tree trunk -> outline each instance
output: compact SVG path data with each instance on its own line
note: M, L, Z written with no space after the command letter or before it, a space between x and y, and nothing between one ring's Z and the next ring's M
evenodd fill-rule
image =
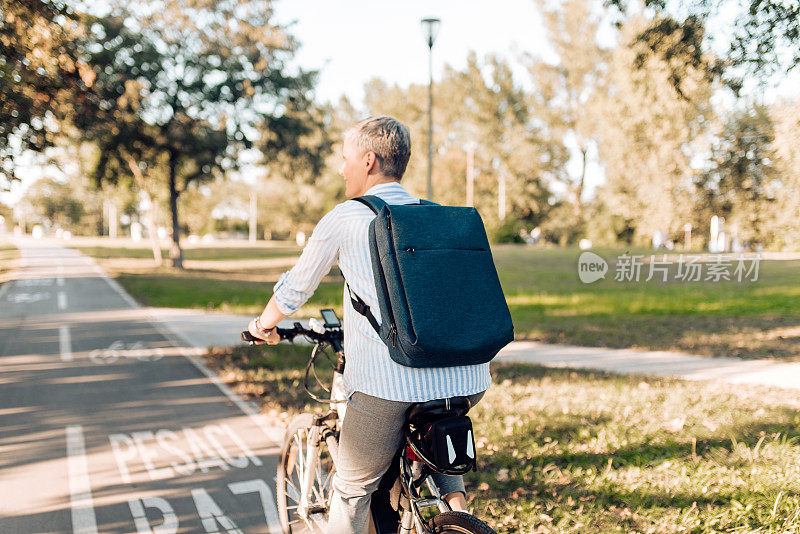
M145 222L150 238L155 262L156 266L161 266L163 262L159 240L158 239L155 213L156 207L146 187L143 175L134 158L129 154L125 154L129 166L134 176L136 182L140 190L144 195L147 200L149 207L145 217Z
M588 150L585 146L581 146L580 149L582 157L582 165L580 179L577 192L577 203L580 209L583 210L583 205L582 194L584 189L586 173L587 165L587 154Z
M170 199L170 208L172 220L172 241L169 252L169 256L173 267L183 269L182 259L182 250L180 246L180 229L178 215L178 201L179 193L176 182L177 162L178 156L176 152L171 151L169 157L169 177Z

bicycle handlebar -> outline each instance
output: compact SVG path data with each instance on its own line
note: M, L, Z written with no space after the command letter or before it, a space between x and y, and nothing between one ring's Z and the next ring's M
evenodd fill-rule
M327 330L323 333L318 332L304 327L299 322L295 322L292 328L275 328L280 338L280 339L292 342L295 337L300 336L304 336L317 343L326 342L330 343L335 340L339 339L342 335L341 330ZM241 336L242 340L246 342L253 343L263 340L254 336L248 331L242 331Z

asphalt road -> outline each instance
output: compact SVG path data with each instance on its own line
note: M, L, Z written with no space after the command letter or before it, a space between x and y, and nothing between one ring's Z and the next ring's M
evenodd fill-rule
M208 371L192 349L182 348L176 338L134 302L90 260L76 252L50 243L25 239L17 241L22 256L21 267L14 280L0 286L0 533L195 532L280 532L274 496L279 430L266 426L252 406L235 396Z

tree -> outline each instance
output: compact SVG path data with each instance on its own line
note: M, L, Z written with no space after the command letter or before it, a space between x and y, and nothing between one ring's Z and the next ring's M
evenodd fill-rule
M52 143L52 135L55 122L71 114L74 103L80 101L93 80L92 71L76 54L76 40L83 32L78 16L64 0L0 0L0 190L8 187L10 181L15 178L14 155L27 149L41 151Z
M773 127L768 109L762 105L749 105L729 118L713 147L710 168L702 175L699 185L706 193L712 210L711 214L724 217L727 225L740 238L749 241L765 242L768 238L768 215L774 202L773 187L778 178L772 159Z
M437 103L434 107L434 201L462 206L465 201L466 151L471 143L475 148L475 205L490 226L497 227L502 224L498 212L498 183L501 178L506 179L508 216L534 225L543 219L551 207L553 182L565 182L564 163L568 157L563 143L532 110L529 97L514 79L509 62L492 55L481 62L472 52L463 71L447 67L442 78L433 88ZM424 146L427 138L427 86L413 84L407 87L389 86L379 80L373 80L365 86L365 103L370 114L388 114L396 117L409 127L412 140L412 155L404 181L411 191L424 192L427 169Z
M297 140L297 147L303 150L282 150L279 144L268 145L273 136L265 132L261 147L264 157L263 165L264 173L258 180L258 193L259 219L265 226L265 234L271 236L288 236L298 231L310 232L317 221L336 204L345 200L343 179L338 173L342 160L341 149L343 132L364 116L355 110L345 96L335 105L312 105L302 114L311 117L303 118L301 131L306 130Z
M608 212L622 218L614 226L620 232L626 227L634 228L636 240L645 244L654 231L679 232L683 225L690 220L694 194L693 178L696 172L691 163L692 156L705 150L706 133L713 115L709 100L713 89L702 68L686 70L677 90L672 77L674 64L686 64L682 57L672 56L667 62L660 47L654 52L636 38L650 22L637 16L622 27L620 45L613 51L608 74L609 86L608 95L601 103L606 117L600 138L600 155L605 165L606 182L599 191L600 201ZM684 37L681 31L662 41L662 47L670 48Z
M84 214L84 205L71 186L67 183L63 183L52 178L42 178L30 186L21 200L24 209L38 222L46 225L69 230L75 232L80 226L81 220Z
M774 135L772 156L779 181L772 184L770 192L775 199L770 223L776 236L775 244L779 247L800 251L800 218L798 218L798 206L800 206L800 147L797 142L800 137L800 99L789 101L779 102L770 109L770 115Z
M728 57L709 63L704 58L706 51L703 28L709 19L731 9L736 9L738 3L715 0L636 0L634 5L643 5L659 14L651 20L651 24L641 29L637 39L655 51L662 40L679 32L683 37L668 48L661 48L662 57L668 60L671 55L683 55L687 60L686 67L693 70L703 68L709 76L716 77L728 71L727 82L737 92L742 86L742 73L765 81L775 72L787 72L800 64L800 3L782 0L752 0L738 4L739 10L730 29L731 39L729 44ZM629 9L629 0L605 0L606 5L613 6L624 16ZM676 86L684 75L684 68L680 65L674 65L673 82ZM675 18L676 13L684 14L683 18Z
M295 122L277 120L293 107L293 99L307 99L314 82L314 73L298 71L289 75L287 65L297 45L282 28L271 22L272 11L270 2L251 0L198 0L188 4L172 0L133 3L118 7L112 15L97 22L98 34L85 48L98 75L95 108L100 111L83 127L97 131L105 125L111 128L111 135L103 138L104 153L97 176L109 176L104 167L123 168L126 153L146 167L163 155L166 159L170 210L172 218L172 240L170 258L174 267L182 267L178 198L191 184L204 182L238 168L240 151L254 147L258 125L264 121L283 140L285 149L294 137Z
M580 160L580 173L571 188L570 194L579 210L583 210L583 199L589 150L595 142L600 119L597 105L592 105L598 98L604 83L603 79L608 53L598 45L597 36L599 25L598 15L592 13L592 3L588 0L568 0L555 4L538 0L547 31L548 41L559 58L557 64L548 64L537 58L532 58L530 68L537 90L533 96L537 111L547 122L550 127L561 135L570 137L577 149Z

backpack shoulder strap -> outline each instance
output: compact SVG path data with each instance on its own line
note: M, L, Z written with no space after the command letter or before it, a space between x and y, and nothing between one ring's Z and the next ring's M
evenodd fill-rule
M374 330L380 335L380 326L376 318L372 312L369 305L359 296L351 290L349 285L345 280L345 284L348 291L353 309L358 313L366 318ZM377 215L382 208L388 204L385 201L374 195L369 195L358 197L351 199L363 204L368 207ZM425 200L420 199L419 205L436 205L435 203Z
M355 311L365 317L376 332L380 337L380 326L376 318L372 312L369 305L359 296L351 290L349 284L345 281L346 286L350 297L352 306Z
M374 195L366 195L368 196L357 197L352 199L368 207L377 215L378 213L387 203L379 197Z

